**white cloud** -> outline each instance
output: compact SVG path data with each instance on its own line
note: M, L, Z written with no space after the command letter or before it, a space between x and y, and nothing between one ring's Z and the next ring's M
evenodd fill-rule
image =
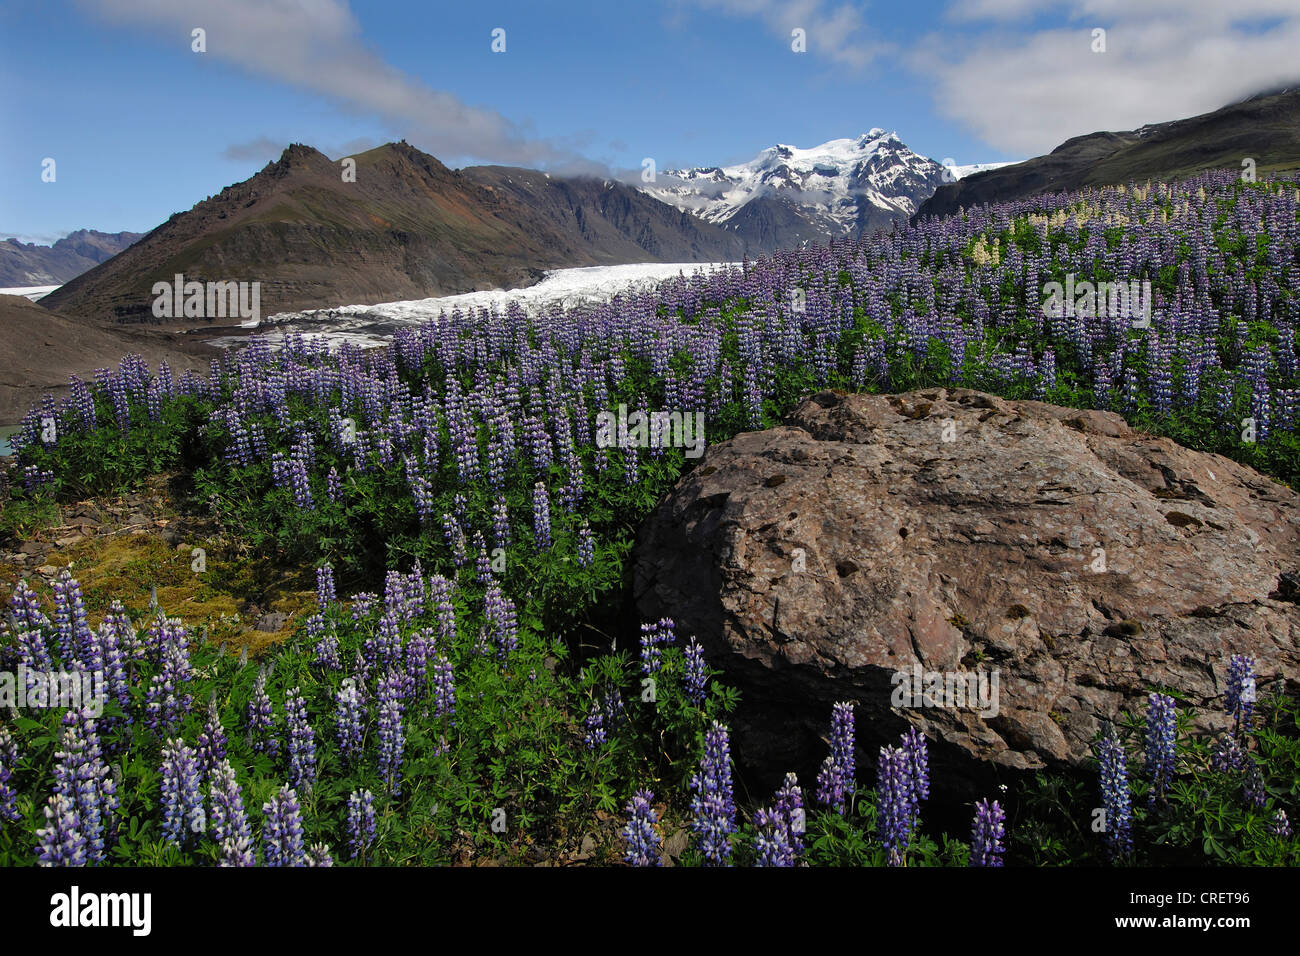
M339 104L382 119L404 137L445 159L477 158L509 163L541 164L574 160L572 153L544 141L526 136L515 124L497 112L469 106L449 92L435 90L384 61L363 42L359 23L344 0L223 0L219 4L204 0L81 0L107 20L165 31L177 43L189 47L191 29L201 26L206 32L206 55L227 60L251 72L325 95Z
M930 35L909 60L914 70L933 79L938 109L996 148L1026 156L1047 152L1070 137L1101 130L1122 130L1211 111L1247 95L1300 79L1300 6L1293 0L1146 0L1138 5L1127 0L960 0L951 7L949 19L983 24L983 32L964 31ZM1106 29L1106 53L1092 52L1092 29ZM1058 22L1034 28L1022 22L1033 14L1039 24L1050 14Z
M819 0L685 0L690 4L735 16L760 20L776 37L784 40L788 49L792 39L792 29L801 28L806 31L808 55L826 57L835 62L855 68L864 67L887 50L888 46L872 36L862 11L863 4L842 3L836 4Z

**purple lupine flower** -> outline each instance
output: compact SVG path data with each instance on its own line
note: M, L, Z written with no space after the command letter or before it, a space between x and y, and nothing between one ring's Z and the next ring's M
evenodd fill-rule
M363 708L367 706L368 702L367 690L372 676L372 669L361 649L357 649L354 655L353 666L353 677L360 702Z
M640 477L638 459L638 450L636 446L629 446L622 449L622 457L624 480L625 485L630 488L635 488L640 482Z
M182 719L192 706L192 695L184 691L192 679L189 652L189 632L181 621L165 619L160 611L150 631L151 646L156 653L160 664L160 671L153 676L146 694L145 710L148 726L162 736L174 734Z
M426 612L428 596L427 586L424 579L422 566L417 558L413 563L411 572L405 576L404 589L404 606L406 610L406 622L414 621Z
M306 867L306 856L300 806L297 794L291 787L285 785L263 807L263 837L265 865L269 867Z
M796 859L796 852L793 845L794 835L790 828L789 820L778 810L759 809L755 812L754 823L756 831L755 846L757 857L755 865L765 867L794 867Z
M797 858L804 850L802 836L806 829L806 824L802 793L796 774L789 772L785 776L782 786L775 795L772 811L779 814L784 818L789 835L788 841L792 853Z
M242 794L233 769L228 759L222 758L216 764L210 777L209 795L211 804L210 835L221 851L221 867L250 867L256 865L252 836L243 802Z
M117 788L117 776L111 772L102 755L99 738L88 715L82 715L86 728L86 763L88 772L82 782L82 803L87 806L91 800L98 802L98 813L90 817L96 828L89 831L91 857L95 862L102 861L106 845L117 837L117 811L121 808ZM83 812L83 821L89 817Z
M832 752L824 761L819 772L817 798L820 803L829 808L833 808L842 815L847 812L846 797L853 792L855 771L853 703L849 702L838 702L833 705L830 748Z
M913 726L900 737L900 746L907 756L909 764L908 778L911 788L908 803L908 816L913 834L919 825L920 807L920 799L929 799L929 770L926 738Z
M498 500L493 505L492 513L493 517L493 534L495 547L505 550L509 548L510 540L510 525L507 506L504 500Z
M92 637L87 668L93 674L102 674L105 685L105 697L116 702L123 714L122 718L112 718L106 721L106 734L121 724L131 724L130 682L127 666L128 649L123 646L122 635L130 631L129 619L121 602L115 600Z
M665 617L656 622L641 625L640 647L641 651L641 674L649 676L659 672L662 665L660 645L671 643L675 640L675 622L670 618Z
M1252 713L1256 696L1254 658L1238 654L1230 658L1227 677L1226 708L1234 723L1234 733L1249 732Z
M1005 849L1003 841L1005 834L1005 813L997 801L990 802L986 799L976 803L976 811L973 823L969 865L981 867L998 867L1003 865L1002 856Z
M1227 733L1222 733L1218 739L1215 749L1211 755L1211 768L1220 773L1233 773L1245 770L1246 756L1235 737Z
M443 513L442 518L445 542L452 551L453 563L458 568L462 567L466 560L466 539L458 520L453 514Z
M930 785L927 740L915 727L911 727L901 737L901 746L908 753L912 768L912 778L916 786L917 796L921 799L928 799L930 795Z
M351 793L347 802L346 827L349 839L348 845L352 859L365 856L366 852L375 839L377 826L372 793L368 790L356 790Z
M578 535L577 558L579 566L586 568L591 567L595 560L595 543L594 536L590 528L585 525L579 529Z
M915 792L912 777L912 762L907 752L900 747L883 746L880 751L877 769L877 803L876 814L878 838L888 852L889 866L903 866L913 830L911 807Z
M535 485L533 491L533 517L534 537L538 550L547 550L552 544L549 500L545 484L539 481Z
M17 791L8 786L18 763L18 749L9 728L0 726L0 822L15 822L21 818L16 803Z
M395 610L385 610L380 619L376 635L364 642L363 649L368 663L377 671L385 671L396 668L400 669L402 665L402 641L398 616Z
M24 467L22 478L25 490L32 493L44 485L52 484L55 479L53 471L46 469L40 469L32 464Z
M692 635L685 652L684 690L688 699L697 706L703 706L706 693L707 672L702 648Z
M1278 808L1269 825L1269 832L1273 835L1285 839L1289 839L1292 835L1292 828L1284 809Z
M341 481L336 467L332 466L326 476L327 493L327 497L330 502L334 504L343 504L343 490Z
M94 720L88 712L69 709L62 718L61 749L55 753L54 792L68 797L74 808L78 833L85 841L87 858L90 863L100 862L104 856L106 829L112 834L112 814L119 808L115 784L103 759Z
M428 663L431 650L431 643L424 630L416 630L408 639L405 649L405 676L407 687L410 692L407 696L413 699L421 699L426 695L428 688Z
M1112 732L1102 739L1098 747L1102 801L1105 813L1103 837L1108 857L1112 863L1124 860L1132 851L1130 794L1127 776L1126 757L1122 746Z
M190 842L192 835L204 832L206 828L200 782L201 777L197 753L179 738L169 738L162 749L161 778L163 813L162 836L168 841L178 845Z
M344 679L336 696L336 738L344 761L351 763L361 756L364 733L362 703L356 680L350 677Z
M279 741L274 729L274 717L273 706L266 689L267 673L266 668L259 668L248 710L248 733L250 746L254 751L274 756L279 752Z
M287 467L287 473L295 504L300 510L314 510L314 501L310 488L309 476L306 462L295 455L290 461Z
M430 579L430 601L434 608L439 640L443 648L450 648L457 640L455 608L451 597L454 586L448 579L440 575L433 575Z
M316 758L315 737L310 723L307 707L299 688L295 687L287 692L285 702L287 733L287 745L289 757L289 783L295 790L309 795L316 781Z
M326 610L336 601L336 594L334 577L332 565L327 563L316 569L317 593L318 608L322 611Z
M475 562L476 580L481 584L486 585L494 579L491 562L480 532L475 532L475 539L476 555Z
M393 668L380 680L377 696L377 710L379 753L379 772L392 796L400 795L400 788L405 737L402 723L403 715L403 675Z
M400 636L397 636L397 627L412 620L414 616L409 605L407 576L395 570L391 570L386 573L384 598L385 616L392 621L395 643L401 645ZM400 653L400 646L396 649Z
M66 668L87 661L90 647L91 635L80 586L65 567L57 576L52 584L55 602L55 622L61 661Z
M732 851L729 838L736 830L729 750L729 732L726 726L715 720L705 735L705 744L699 770L690 777L690 787L695 793L691 801L691 809L694 816L692 823L699 849L706 859L706 865L729 865Z
M1148 698L1145 740L1146 772L1151 782L1150 803L1163 798L1174 777L1176 756L1176 722L1175 703L1172 697L1152 692Z
M85 866L88 861L88 849L87 842L81 831L81 826L74 800L62 793L56 793L51 796L45 809L46 827L37 831L38 865L49 867L62 866Z
M31 670L48 671L52 666L50 654L42 633L51 626L47 616L42 612L39 598L24 580L20 579L14 590L11 606L18 645L20 663L25 663Z
M450 660L444 655L438 654L434 660L432 669L433 683L433 717L438 718L448 718L454 725L456 709L456 693L453 668Z
M624 859L631 866L661 866L661 839L656 827L658 820L657 814L652 805L654 795L649 789L643 789L636 792L624 809L630 817L623 831L625 847Z
M307 853L305 866L309 867L333 867L333 861L328 844L317 843L311 845Z
M315 662L321 667L328 670L341 670L340 648L336 629L333 621L326 622L319 612L308 617L305 623L308 639L315 639Z
M485 593L485 615L490 635L497 647L497 656L503 659L518 648L518 628L514 603L506 597L498 586L494 583L489 585Z
M599 700L595 700L584 720L584 744L589 751L594 751L607 742L606 732L604 726L603 712Z
M603 709L606 725L611 731L616 731L619 725L627 719L626 705L621 691L615 684L607 684L603 700Z
M22 478L25 490L32 493L44 485L52 484L55 479L53 471L46 469L40 469L32 464L24 467Z
M832 757L828 755L823 761L818 773L816 798L819 803L829 808L834 808L843 815L845 806L844 795L846 786L842 773Z
M138 642L138 657L160 668L161 666L170 637L170 623L158 605L155 591L150 598L150 610L154 612L154 616L142 640Z
M370 592L359 592L353 595L351 610L351 616L354 623L366 618L376 603L377 595Z
M85 382L75 376L70 376L70 390L72 407L76 410L83 431L91 432L96 428L96 412L93 398Z
M1264 779L1258 763L1250 754L1245 754L1245 771L1242 782L1242 795L1247 806L1257 809L1263 809L1267 801L1267 796Z
M228 742L224 728L221 723L216 703L215 690L209 700L207 715L203 729L197 739L197 749L201 770L205 778L209 781L219 762L227 756L227 748Z

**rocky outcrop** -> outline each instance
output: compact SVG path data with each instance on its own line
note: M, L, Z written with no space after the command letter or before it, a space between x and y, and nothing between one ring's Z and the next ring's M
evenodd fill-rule
M821 393L802 403L782 427L742 435L711 449L642 528L634 576L638 606L646 620L670 614L743 692L737 737L738 757L763 773L818 766L833 701L856 700L860 762L911 723L936 743L936 763L987 778L991 767L1021 770L1079 764L1102 724L1158 686L1184 694L1208 728L1219 726L1228 656L1245 653L1256 657L1261 686L1299 679L1300 494L1244 466L1133 431L1119 415L999 398L966 389L934 389L893 396ZM989 696L980 707L952 696L980 677Z

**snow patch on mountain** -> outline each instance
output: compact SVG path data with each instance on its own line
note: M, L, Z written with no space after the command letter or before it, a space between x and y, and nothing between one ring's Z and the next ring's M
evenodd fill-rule
M1011 162L997 162L992 163L961 165L944 164L951 177L953 182L977 173L996 169L1015 164Z
M32 301L37 301L60 287L59 284L47 285L0 288L0 294L7 295L16 295L23 296Z

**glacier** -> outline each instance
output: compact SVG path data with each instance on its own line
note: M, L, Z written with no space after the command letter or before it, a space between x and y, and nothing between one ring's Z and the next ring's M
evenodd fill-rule
M285 333L299 333L308 338L323 337L332 348L346 341L364 348L386 346L396 328L438 319L442 314L481 308L504 310L512 301L529 314L540 315L552 310L608 301L621 294L649 291L668 279L719 269L740 267L740 263L641 263L548 270L543 280L534 285L515 289L499 289L420 299L280 313L265 318L257 332L273 344L283 340ZM221 348L247 344L247 336L230 335L204 340Z

